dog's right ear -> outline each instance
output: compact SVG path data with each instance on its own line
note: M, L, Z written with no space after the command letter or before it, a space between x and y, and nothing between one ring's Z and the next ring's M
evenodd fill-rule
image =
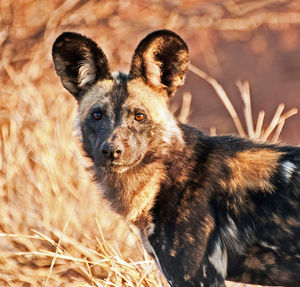
M106 56L94 41L80 34L71 32L65 32L58 37L55 42L52 49L52 55L56 72L60 77L63 85L70 93L74 95L77 100L80 100L80 92L99 80L110 79L112 78Z
M158 89L162 89L166 91L168 96L172 97L176 91L184 82L185 74L188 68L189 62L189 54L187 45L180 36L173 32L168 30L159 30L154 32L153 32L147 36L140 42L133 55L129 77L132 79L137 78L142 79L144 83Z

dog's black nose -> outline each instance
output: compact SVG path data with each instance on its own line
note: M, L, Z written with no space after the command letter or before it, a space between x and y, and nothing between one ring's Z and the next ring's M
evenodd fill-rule
M102 146L101 149L101 150L103 154L106 159L114 160L120 158L123 152L123 147L119 144L105 142Z

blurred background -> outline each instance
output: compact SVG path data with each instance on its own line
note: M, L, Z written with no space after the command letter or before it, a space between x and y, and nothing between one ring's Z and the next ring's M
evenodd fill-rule
M98 194L96 184L92 182L87 159L83 157L73 126L76 110L76 102L63 88L54 70L51 57L52 45L58 35L64 31L73 31L81 33L95 40L107 55L112 70L128 71L133 51L141 39L153 30L165 28L176 31L188 44L192 63L217 81L223 87L240 117L243 118L243 101L236 81L249 81L254 123L261 110L265 113L262 130L266 130L279 104L284 103L286 111L300 107L300 3L296 0L210 0L168 0L131 1L39 0L0 0L0 262L0 286L163 286L164 282L153 263L143 251L135 236L122 221L109 211ZM174 110L181 104L183 94L192 93L191 113L188 122L208 133L212 131L217 134L238 133L228 112L210 83L189 70L185 86L181 88L175 97L172 104ZM297 113L287 120L278 139L280 143L300 145L300 117ZM229 282L227 286L243 286ZM247 125L242 121L245 131Z

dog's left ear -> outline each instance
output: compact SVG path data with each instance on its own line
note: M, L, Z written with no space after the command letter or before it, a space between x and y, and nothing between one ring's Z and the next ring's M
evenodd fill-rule
M95 83L99 80L111 79L112 78L106 56L94 41L80 34L72 32L65 32L58 37L53 45L52 52L53 59L56 72L60 77L63 85L79 102L81 98L81 91L86 90L91 85Z
M173 96L178 88L184 83L185 74L188 68L189 62L189 57L188 48L184 41L174 32L167 30L160 30L152 33L145 37L140 43L136 49L132 59L131 67L129 75L130 79L140 78L147 84L155 88L166 90L169 97Z

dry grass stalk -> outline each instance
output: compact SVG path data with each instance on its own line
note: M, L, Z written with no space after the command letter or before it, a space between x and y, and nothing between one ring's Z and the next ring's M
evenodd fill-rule
M250 90L248 81L243 83L239 81L237 84L244 106L243 110L245 123L247 128L247 136L250 138L263 141L277 142L283 127L286 120L292 116L298 114L298 108L293 108L284 114L282 114L284 108L284 104L280 104L275 112L273 118L268 126L264 132L263 129L263 124L265 113L264 111L260 111L258 117L255 130L254 128L252 111L251 102ZM194 73L200 77L205 80L213 87L217 94L219 98L222 102L229 113L235 125L240 136L245 137L246 133L245 133L238 115L234 107L226 93L220 84L214 79L198 68L193 65L190 65L189 69ZM272 133L274 134L271 140Z
M237 85L240 91L240 94L244 104L244 110L243 108L244 116L245 120L248 134L250 138L254 138L255 137L255 133L253 123L253 118L252 114L251 101L249 83L247 82L242 83L241 81L237 82Z
M192 94L189 92L185 92L182 97L182 102L179 115L177 117L180 122L184 123L184 124L188 122L190 116L192 111L191 112Z
M286 119L292 116L297 114L298 113L298 109L297 108L293 108L281 116L278 122L277 127L275 131L274 135L272 139L272 142L277 142L279 138L280 134L285 123Z
M205 80L213 87L217 94L219 98L222 102L226 108L234 122L239 134L242 136L246 135L243 128L239 118L235 109L222 86L213 78L203 71L191 64L190 63L189 70L191 71L200 77Z
M263 124L264 119L265 115L265 111L260 111L258 115L257 123L256 125L255 132L255 136L256 138L260 138L261 136Z

